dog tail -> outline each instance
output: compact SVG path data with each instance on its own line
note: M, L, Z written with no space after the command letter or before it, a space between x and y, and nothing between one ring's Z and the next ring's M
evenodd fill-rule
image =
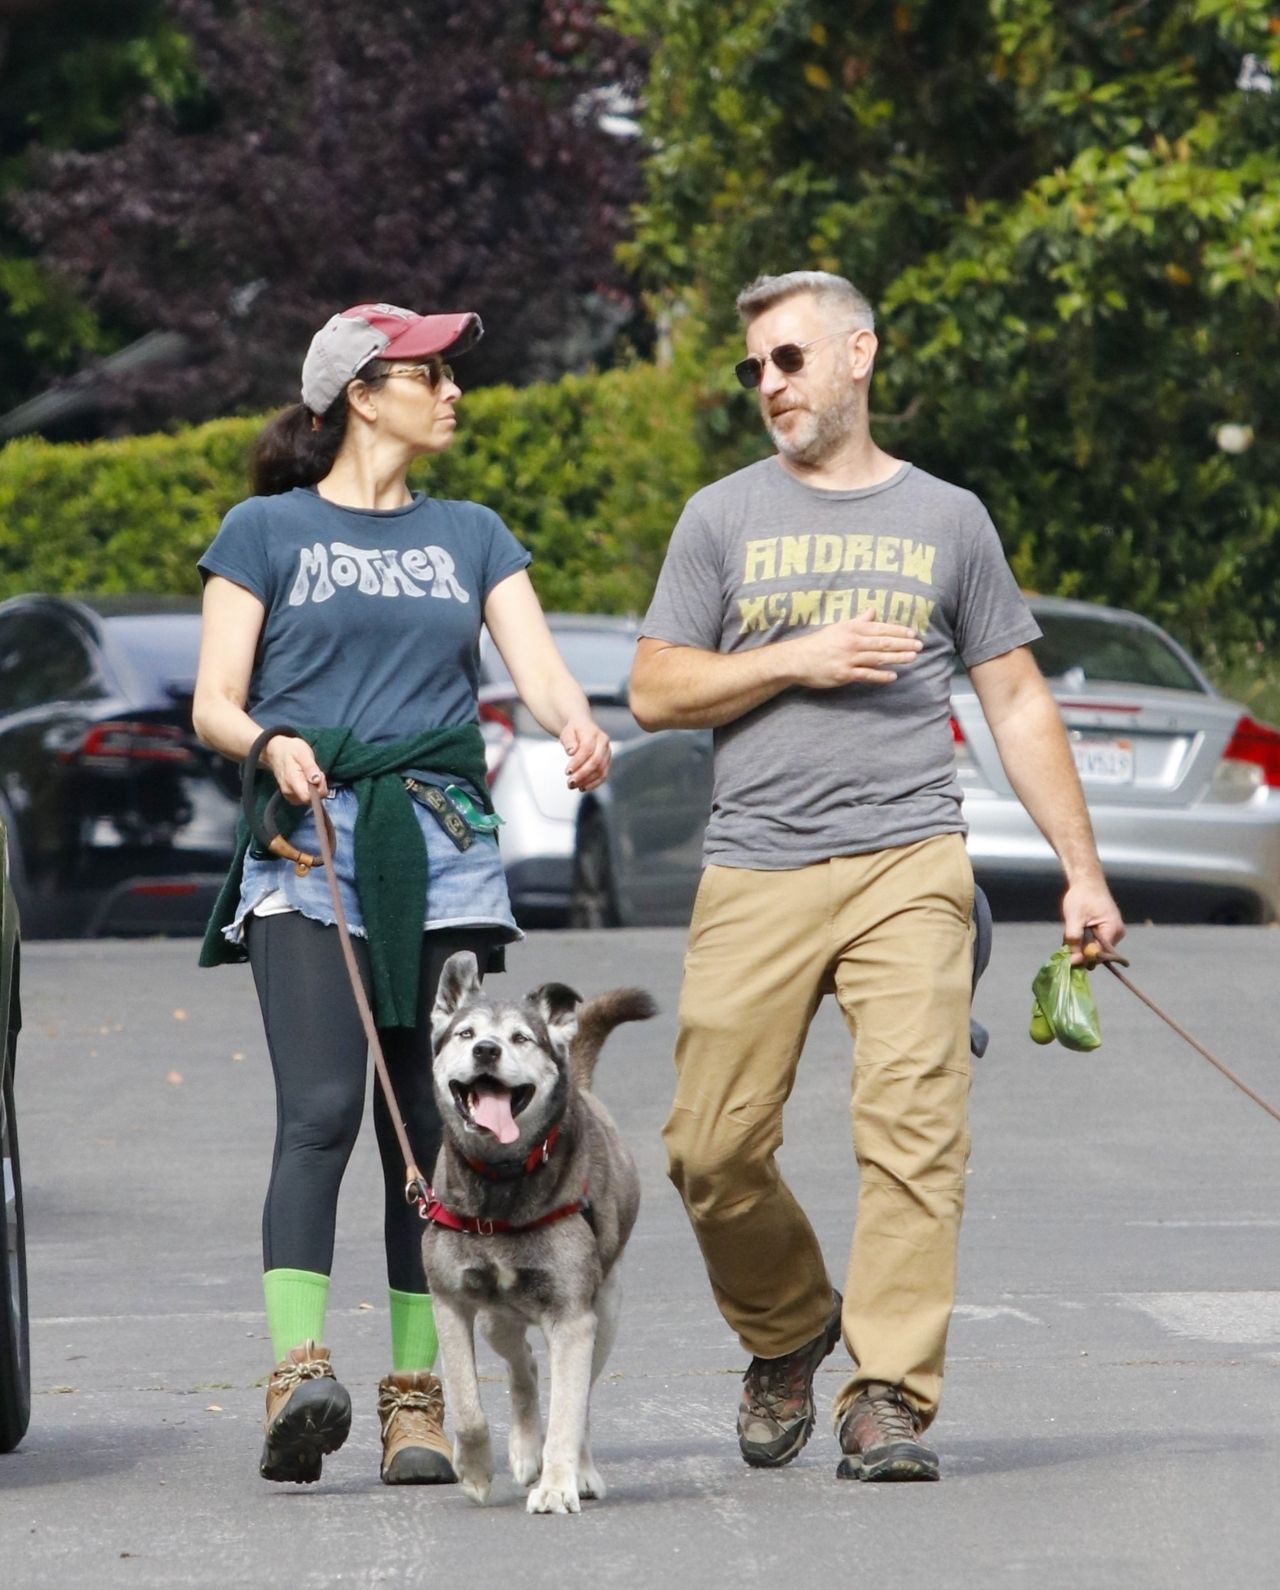
M604 1042L615 1027L625 1022L649 1019L657 1013L658 1007L650 994L638 988L619 988L592 998L579 1008L577 1029L570 1051L574 1080L577 1086L587 1089L591 1087L596 1063Z

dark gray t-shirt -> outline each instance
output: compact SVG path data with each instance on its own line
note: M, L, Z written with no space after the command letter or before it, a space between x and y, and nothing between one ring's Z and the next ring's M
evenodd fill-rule
M283 722L299 727L346 726L367 743L385 743L430 729L465 725L477 721L478 649L485 600L497 583L528 565L531 559L496 513L475 503L416 496L411 504L392 510L363 510L334 505L306 487L275 496L250 498L231 509L198 567L244 586L264 603L266 614L251 681L248 710L259 722Z
M989 517L977 497L906 463L882 485L854 491L827 491L806 486L770 457L699 491L689 500L673 534L642 633L679 645L727 653L783 640L875 607L880 619L912 626L925 641L920 655L889 684L853 684L828 690L793 687L715 732L714 796L703 856L709 864L773 870L913 843L943 832L965 832L950 723L950 687L956 655L969 667L1037 638L1040 632L1020 595Z

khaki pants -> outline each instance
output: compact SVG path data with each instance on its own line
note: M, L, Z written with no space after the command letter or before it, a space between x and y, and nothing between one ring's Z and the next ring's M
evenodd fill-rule
M693 1224L717 1303L749 1354L779 1357L821 1333L831 1309L831 1286L814 1232L776 1167L783 1113L806 1034L823 993L834 991L856 1043L851 1109L860 1187L842 1316L843 1336L856 1368L836 1400L837 1421L864 1382L900 1384L928 1425L937 1409L951 1311L967 1155L973 880L962 836L942 835L908 846L780 872L707 867L695 902L680 1005L676 1097L664 1134L672 1177Z

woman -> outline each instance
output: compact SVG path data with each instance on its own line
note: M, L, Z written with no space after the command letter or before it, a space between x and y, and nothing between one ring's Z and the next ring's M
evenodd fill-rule
M422 316L382 303L335 314L313 340L302 369L302 401L276 417L257 439L253 497L231 509L199 565L205 582L203 632L193 720L201 741L231 758L244 759L263 728L288 723L298 732L269 739L261 757L287 801L305 809L312 788L325 798L336 834L339 881L401 1112L418 1162L430 1172L441 1138L430 1082L430 1013L440 969L450 953L468 948L493 970L518 931L510 912L489 803L477 714L478 637L484 622L533 716L565 747L569 787L591 790L607 775L611 747L556 649L526 571L530 559L497 515L475 503L435 500L407 488L409 464L452 445L460 391L443 356L464 353L483 333L472 313ZM265 1308L277 1363L268 1383L263 1477L309 1483L349 1433L350 1403L322 1345L338 1189L363 1113L367 1045L347 981L323 868L299 877L292 864L241 847L205 940L202 965L247 957L252 964L277 1088L277 1141L263 1220ZM385 1103L375 1090L375 1129L385 1177L385 1234L394 1368L378 1387L385 1483L451 1483L432 1307L421 1264L419 1216L403 1197L403 1164ZM313 816L304 810L291 836L299 848L317 851ZM423 792L426 785L447 791L448 814L434 812Z

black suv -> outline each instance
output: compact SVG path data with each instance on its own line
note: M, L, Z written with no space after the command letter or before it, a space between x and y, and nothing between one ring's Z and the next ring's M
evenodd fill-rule
M8 833L9 873L26 938L201 932L231 857L238 790L236 766L197 743L190 719L199 643L199 602L195 597L127 596L75 599L31 594L0 603L0 819Z

